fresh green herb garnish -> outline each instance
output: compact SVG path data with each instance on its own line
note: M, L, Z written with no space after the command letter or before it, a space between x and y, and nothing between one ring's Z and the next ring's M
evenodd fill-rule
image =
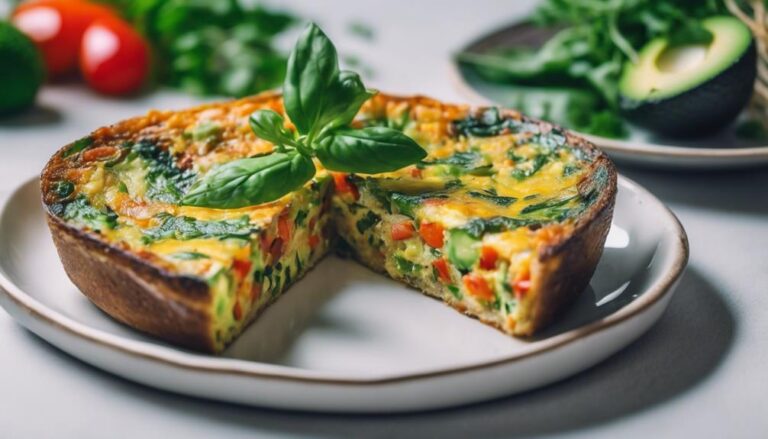
M236 208L273 201L300 187L315 175L315 166L311 159L294 151L283 153L275 153L264 156L232 161L209 171L202 180L195 183L183 199L183 204L216 208Z
M145 230L143 238L146 243L164 239L186 240L200 238L235 239L248 240L254 228L250 225L248 216L244 216L238 219L213 221L206 221L184 216L175 216L165 213L158 215L162 222L160 226Z
M276 153L232 161L213 169L193 185L183 200L182 204L216 208L236 208L273 201L302 186L314 176L315 168L312 158L316 157L327 170L346 172L376 173L393 171L417 162L426 156L426 152L410 138L399 131L388 127L368 127L356 130L347 128L365 101L376 93L366 89L356 73L339 70L337 53L332 43L316 25L310 24L298 40L289 58L283 92L285 110L298 131L294 133L288 131L282 116L270 110L260 110L251 115L251 127L256 135L275 144Z

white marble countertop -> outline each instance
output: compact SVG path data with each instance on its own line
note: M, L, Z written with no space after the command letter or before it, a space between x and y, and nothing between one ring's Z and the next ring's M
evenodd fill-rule
M4 311L0 316L0 437L96 437L499 437L553 435L596 438L633 437L765 437L768 427L768 256L768 169L719 173L652 172L620 168L623 173L651 190L674 210L689 233L692 260L666 314L655 327L633 345L598 366L558 384L514 397L450 410L395 416L353 416L305 414L251 408L186 398L137 385L101 372L62 353L16 325ZM448 75L449 55L470 39L526 13L533 1L475 0L471 2L419 1L333 1L315 2L285 1L296 11L319 22L343 52L358 56L375 71L367 82L382 90L399 94L420 93L451 101L464 101ZM38 173L53 150L101 125L156 108L181 108L198 100L166 91L124 101L99 98L79 85L48 86L39 98L39 109L23 117L0 121L0 195ZM376 32L371 43L351 36L347 29L351 20L369 23Z

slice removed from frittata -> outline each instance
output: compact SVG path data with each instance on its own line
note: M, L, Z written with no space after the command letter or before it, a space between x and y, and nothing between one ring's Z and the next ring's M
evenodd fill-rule
M220 163L273 151L270 143L255 137L248 125L248 115L261 108L284 112L279 95L268 94L174 112L155 112L100 129L56 153L42 174L42 192L54 241L69 277L97 306L121 322L171 342L197 350L220 352L262 311L321 258L335 242L350 249L364 263L509 333L528 336L546 325L586 286L599 259L611 217L616 188L614 169L606 157L589 144L547 124L526 119L514 112L446 105L426 98L400 98L378 95L365 104L354 124L384 125L402 129L429 152L425 161L389 174L368 175L328 173L319 166L316 176L299 190L268 204L228 210L181 206L179 201L192 182Z

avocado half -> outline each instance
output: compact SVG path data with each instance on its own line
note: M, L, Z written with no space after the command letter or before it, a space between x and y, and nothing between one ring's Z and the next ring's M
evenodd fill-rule
M750 30L736 17L718 16L702 20L703 27L712 33L713 39L709 44L670 47L666 38L658 38L651 41L640 51L638 63L627 63L619 83L620 107L626 118L633 123L656 133L677 137L693 137L711 134L730 124L747 104L752 94L757 72L755 44Z

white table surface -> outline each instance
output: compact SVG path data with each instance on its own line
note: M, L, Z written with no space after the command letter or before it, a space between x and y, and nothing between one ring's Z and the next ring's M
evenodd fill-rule
M162 392L116 378L69 357L15 324L5 312L0 312L0 437L68 437L85 438L124 437L499 437L553 435L595 438L638 437L768 437L768 169L723 173L649 172L622 168L621 172L645 186L671 206L688 231L692 249L690 265L669 308L661 321L637 342L600 365L563 382L522 395L456 409L397 416L334 416L264 410L192 399ZM533 2L478 0L462 2L401 0L352 2L339 0L319 2L288 1L292 9L320 22L343 53L356 54L376 72L366 80L379 89L401 94L420 93L451 101L463 101L448 76L449 55L469 39L518 17L531 8ZM155 108L180 108L199 100L169 92L159 92L132 100L111 100L98 97L80 85L48 86L39 98L39 109L18 119L0 120L0 196L39 171L51 153L61 146L99 126ZM349 34L350 21L368 22L375 29L375 40L366 42Z

